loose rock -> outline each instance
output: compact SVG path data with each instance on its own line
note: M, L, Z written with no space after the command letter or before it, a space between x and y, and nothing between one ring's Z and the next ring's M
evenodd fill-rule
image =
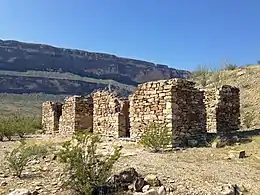
M11 195L31 195L30 191L26 189L17 189L15 190L8 194Z
M146 185L142 188L142 192L146 192L149 191L150 187L150 185Z
M166 190L164 186L161 186L158 190L158 194L161 195L166 195Z
M157 191L154 189L150 189L149 191L145 192L135 192L134 195L159 195Z
M152 174L150 174L145 177L145 181L151 185L152 186L160 186L161 184L161 182L156 175Z

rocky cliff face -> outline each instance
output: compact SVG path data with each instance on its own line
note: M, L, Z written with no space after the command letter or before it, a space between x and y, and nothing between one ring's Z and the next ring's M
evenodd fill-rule
M69 72L81 76L102 79L110 79L129 85L136 85L147 81L177 77L184 78L190 75L188 71L174 69L165 65L155 64L149 62L132 59L123 58L112 55L101 53L90 52L72 49L57 48L47 45L26 43L9 40L6 41L0 40L0 70L19 71L19 72L31 70L37 71L58 72Z

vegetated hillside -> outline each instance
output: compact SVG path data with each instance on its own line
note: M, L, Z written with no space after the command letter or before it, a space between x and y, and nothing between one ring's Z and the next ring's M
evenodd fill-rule
M175 77L187 77L190 73L187 71L174 69L165 65L161 65L139 60L123 58L108 54L84 51L73 49L69 49L59 48L47 45L26 43L10 40L6 41L0 40L0 70L24 72L33 70L34 71L56 72L63 73L71 73L83 77L87 77L105 80L108 79L116 81L125 84L135 86L139 83L142 83L148 81L160 79L165 79Z
M233 70L226 70L218 71L211 73L206 74L206 84L207 84L206 88L210 88L225 84L232 85L240 88L240 93L241 115L241 121L244 128L245 128L245 123L249 123L250 128L260 128L260 113L259 115L260 107L260 66L249 66L240 68ZM203 81L203 77L196 76L194 80L200 83Z
M40 93L34 94L36 93L24 94L18 94L4 93L0 93L0 119L3 117L7 117L15 113L18 114L25 115L27 116L40 118L41 116L42 103L46 101L63 101L66 96L64 95L51 95Z
M55 78L49 78L33 76L28 77L24 76L20 76L0 75L0 93L12 93L16 94L29 93L42 93L58 95L64 94L69 95L81 95L88 94L98 89L103 89L107 88L107 84L101 83L96 83L79 80L75 80ZM128 96L132 92L131 88L120 88L117 86L111 85L111 88L117 91L120 96Z

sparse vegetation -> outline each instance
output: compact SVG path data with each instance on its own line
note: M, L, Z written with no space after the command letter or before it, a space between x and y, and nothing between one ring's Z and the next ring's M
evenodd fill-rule
M79 194L86 195L90 195L95 187L101 186L105 184L107 179L111 174L111 170L115 162L119 159L120 155L120 149L115 146L113 154L106 156L97 154L97 147L101 140L98 135L92 134L86 132L84 133L78 133L74 135L73 139L64 143L59 155L61 162L66 164L65 174L67 175L68 179L65 184L69 186Z
M224 68L224 70L234 70L238 68L239 67L235 64L226 64Z
M171 144L171 138L169 135L169 129L162 124L151 123L145 130L141 137L140 142L140 144L147 148L148 148L154 152L158 152L163 149L166 149L169 144Z
M41 115L41 107L43 102L48 101L61 101L67 96L63 95L53 95L40 93L24 94L18 94L0 93L0 114L1 112L0 118L5 118L9 117L15 113L18 115L21 115L31 117L35 117L39 118Z
M7 155L7 160L9 164L10 169L14 172L17 177L21 178L22 174L22 172L27 164L28 164L28 162L34 158L39 157L47 153L47 149L45 146L37 145L35 144L31 145L23 141L22 141L20 145L16 148L13 149L9 155Z
M0 119L0 141L4 141L3 140L5 136L8 140L11 140L13 136L18 136L21 138L28 134L32 134L34 133L41 128L41 123L39 119L25 116L14 114L9 117L3 118Z
M208 83L209 69L207 66L198 66L196 70L195 71L191 73L190 78L190 79L198 82L202 87L206 87L207 83Z

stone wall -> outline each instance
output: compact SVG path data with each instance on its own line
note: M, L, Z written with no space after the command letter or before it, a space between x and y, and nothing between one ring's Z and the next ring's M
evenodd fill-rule
M116 137L125 137L129 135L129 126L128 109L129 105L127 100L121 100L114 95L115 94L110 93L107 91L98 91L93 94L93 102L94 106L93 115L93 131L96 132Z
M42 122L44 130L48 133L54 133L58 131L62 134L69 134L75 131L89 129L92 131L110 136L119 137L128 137L139 138L149 124L154 123L159 123L169 127L169 135L172 139L171 146L181 146L186 145L191 140L203 138L207 131L210 132L225 133L239 129L240 123L240 110L239 89L235 87L225 85L218 89L204 90L200 90L194 87L195 83L182 79L176 79L162 80L149 82L139 85L135 93L129 96L129 100L124 100L119 98L114 94L107 91L98 91L87 97L77 96L73 96L66 99L63 105L59 103L45 102L42 108Z
M236 130L238 130L240 126L240 93L239 88L234 87L226 85L225 85L220 88L216 89L205 90L205 102L207 114L207 131L210 132L219 133L221 134L230 132Z
M59 103L56 103L49 101L42 103L42 127L45 133L48 134L52 134L58 132L59 126L59 118L61 114L61 106L63 106Z
M62 134L69 134L74 132L75 131L90 129L90 131L92 131L93 121L93 102L92 97L74 96L73 96L66 99L65 102L62 107L62 114L60 118L59 132Z
M169 135L172 136L172 145L184 145L190 138L194 138L205 134L206 130L206 119L205 108L203 101L204 96L202 91L199 90L194 87L194 83L183 79L172 79L168 80L163 80L145 83L141 85L139 85L137 91L129 97L130 103L130 132L132 137L139 138L149 123L159 123L163 124L169 128Z

